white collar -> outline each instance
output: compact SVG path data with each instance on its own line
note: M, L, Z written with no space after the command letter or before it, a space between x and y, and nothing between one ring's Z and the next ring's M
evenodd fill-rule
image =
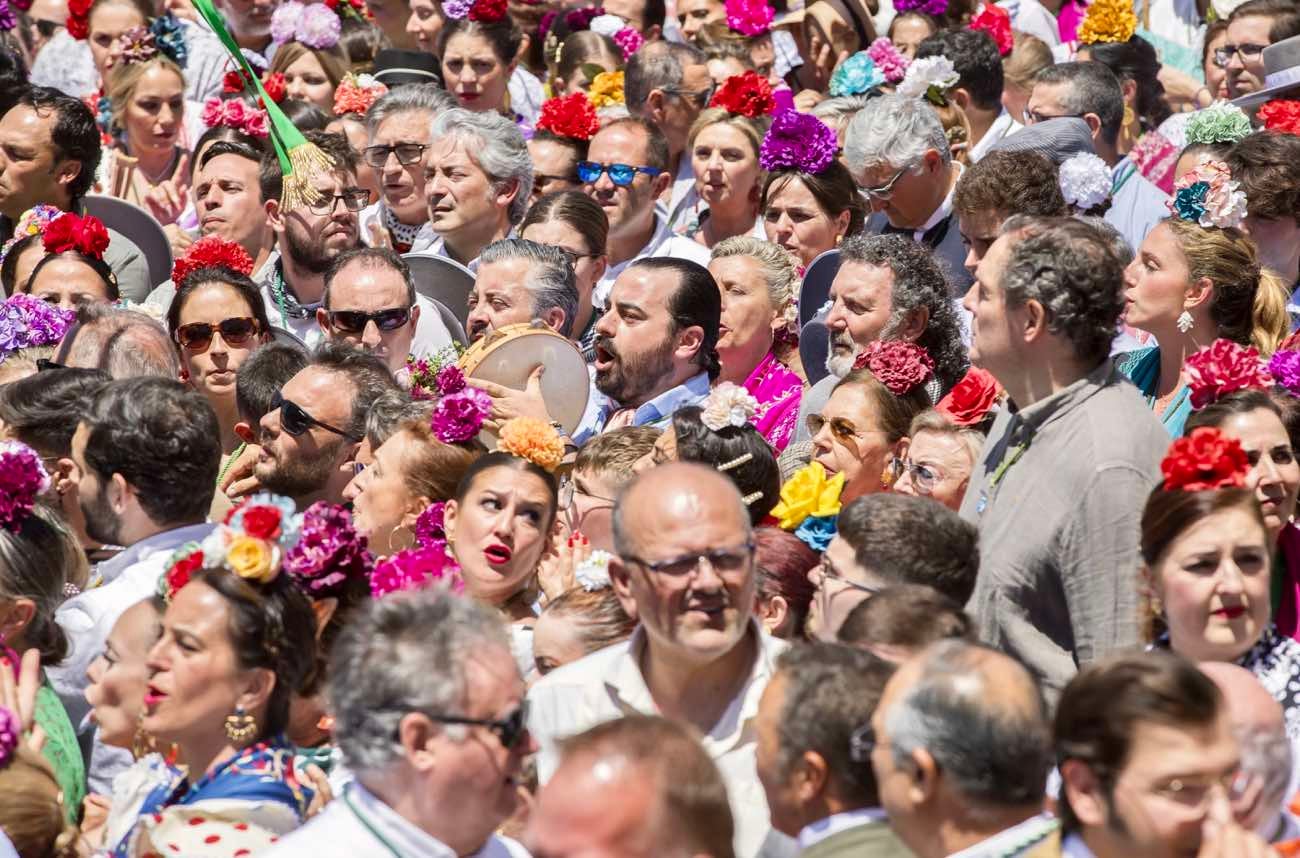
M953 208L953 201L956 187L965 167L959 162L953 161L951 165L957 169L957 175L940 205L920 228L914 231L914 237L919 242L924 234L943 220L951 215Z
M1013 119L1004 107L981 139L970 148L969 154L972 164L982 158L999 141L1015 133L1023 128L1021 124Z
M349 811L374 839L378 839L376 832L382 835L382 842L392 847L402 856L426 856L430 858L457 858L455 851L408 820L364 787L360 781L352 781L344 796Z
M1038 830L1045 829L1044 835L1057 825L1057 820L1049 814L1043 813L1034 816L958 852L949 854L948 858L992 858L1017 849L1016 843L1028 840L1032 843Z
M860 808L835 814L809 824L800 831L797 838L799 849L803 851L810 849L813 845L849 829L860 827L873 823L887 823L887 816L883 808Z

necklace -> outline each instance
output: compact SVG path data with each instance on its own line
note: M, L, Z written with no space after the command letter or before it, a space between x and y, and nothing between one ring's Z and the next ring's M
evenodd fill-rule
M306 305L299 302L288 290L283 275L283 262L278 260L271 274L270 287L278 309L287 329L289 319L308 319L319 304Z
M217 479L217 488L220 489L221 485L231 468L246 448L246 442L241 442L231 453L226 463L222 468Z

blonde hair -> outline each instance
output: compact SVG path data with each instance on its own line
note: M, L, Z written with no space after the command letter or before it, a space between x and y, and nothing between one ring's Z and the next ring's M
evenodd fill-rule
M975 429L959 426L954 423L944 414L933 409L929 409L916 415L911 422L907 436L913 440L921 432L943 435L956 439L970 455L972 466L978 459L986 438L984 434Z
M77 845L80 835L78 827L68 821L68 815L63 803L64 798L54 771L41 755L24 747L17 748L12 758L0 771L0 794L6 797L0 804L0 826L22 858L72 858L77 855Z
M415 419L402 422L394 434L405 433L415 442L414 447L408 451L402 463L403 479L407 489L416 497L428 497L431 502L445 501L455 496L458 484L472 463L481 455L482 451L458 444L446 444L434 436L428 419Z
M1016 32L1014 36L1013 50L1002 60L1005 82L1023 90L1030 89L1038 72L1045 68L1054 64L1054 60L1051 49L1046 43L1034 36L1026 33Z
M172 60L163 54L159 54L145 62L118 64L110 71L105 89L110 102L111 121L114 129L125 129L124 121L127 107L140 81L147 72L155 68L161 68L174 73L181 82L183 92L186 80L180 67Z
M770 117L749 118L742 115L734 114L722 107L711 107L702 111L688 132L688 149L692 148L698 135L706 128L715 124L727 124L740 130L752 147L756 161L757 160L764 137L770 124ZM762 184L763 174L759 175L758 185ZM688 151L686 157L691 157Z
M627 426L599 434L583 445L577 454L573 469L574 473L589 472L599 476L606 482L621 488L635 477L634 464L652 450L661 431L648 426Z
M613 589L609 587L589 591L580 586L568 590L546 605L543 612L568 618L573 624L584 653L588 654L628 639L635 628L636 621L627 614Z
M1218 330L1218 335L1244 345L1254 346L1264 357L1271 356L1288 332L1287 291L1278 277L1260 266L1255 243L1243 232L1234 228L1205 228L1196 223L1170 217L1163 222L1169 226L1187 261L1190 282L1206 277L1214 284L1214 294L1210 307L1210 315Z
M799 284L797 264L792 255L779 245L747 235L728 237L715 245L711 254L711 259L745 256L753 258L759 263L760 271L766 283L770 300L773 307L783 314L796 297Z
M283 73L299 59L306 54L311 54L316 58L333 88L337 88L342 79L351 69L351 61L346 49L341 43L325 49L314 49L295 41L289 41L277 48L268 73Z

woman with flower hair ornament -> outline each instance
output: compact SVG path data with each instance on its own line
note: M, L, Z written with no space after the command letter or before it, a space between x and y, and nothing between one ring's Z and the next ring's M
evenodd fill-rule
M284 75L286 97L315 105L328 115L333 115L335 91L351 69L351 60L340 41L341 17L325 3L305 5L297 0L290 0L277 8L272 18L271 29L273 43L277 46L268 73Z
M621 51L611 38L594 32L584 30L570 33L557 43L553 53L547 55L552 59L549 84L552 92L560 96L588 92L594 79L597 74L623 71L625 64Z
M1185 126L1186 144L1178 156L1167 190L1172 193L1174 181L1195 170L1201 161L1207 159L1225 161L1235 143L1252 132L1251 120L1242 109L1230 104L1218 104L1192 113Z
M0 283L3 287L5 297L24 290L36 265L45 255L42 237L45 230L53 220L61 216L63 211L54 206L40 204L23 213L16 224L13 236L0 247Z
M629 639L637 623L628 615L610 584L607 570L608 558L603 558L594 563L590 561L579 570L577 585L548 601L537 620L533 636L533 657L537 675L541 676L599 650Z
M585 93L578 92L565 96L552 98L544 102L535 130L527 145L534 167L534 177L530 205L535 204L543 195L571 190L580 190L582 186L577 177L577 164L586 159L589 141L600 128L600 120Z
M1246 202L1222 166L1211 161L1179 181L1179 195L1170 206L1176 215L1158 223L1147 235L1133 261L1125 270L1126 299L1125 323L1154 335L1159 345L1128 352L1117 359L1118 368L1133 380L1172 437L1178 437L1195 404L1191 400L1186 363L1200 348L1222 338L1244 346L1253 346L1261 355L1270 356L1287 332L1286 292L1277 277L1261 268L1253 242L1238 228Z
M309 601L286 568L286 557L301 540L303 522L288 499L257 494L235 510L201 544L189 543L174 553L158 587L167 604L160 635L149 654L150 675L141 726L161 743L176 744L176 760L161 768L158 779L143 779L115 792L114 803L138 808L135 821L119 842L107 844L112 856L138 856L166 851L188 855L236 854L241 850L255 852L303 822L311 794L294 773L295 754L285 739L292 695L311 681L315 667L317 621Z
M42 236L45 254L33 269L27 282L20 291L67 311L72 311L85 304L116 302L119 297L117 278L102 257L109 244L109 234L98 218L67 213L52 222Z
M1288 737L1295 747L1300 739L1300 642L1281 633L1271 620L1269 574L1271 551L1268 530L1246 476L1252 465L1240 441L1216 429L1203 427L1174 442L1161 466L1165 481L1150 494L1141 519L1142 567L1137 585L1145 595L1146 638L1155 649L1167 649L1196 662L1229 662L1250 670L1283 707Z
M540 113L529 105L514 105L509 86L518 66L517 58L523 38L522 33L505 14L505 0L451 0L443 5L448 18L440 34L437 52L441 59L446 90L456 97L459 106L476 112L495 111L512 118L526 127L533 127Z

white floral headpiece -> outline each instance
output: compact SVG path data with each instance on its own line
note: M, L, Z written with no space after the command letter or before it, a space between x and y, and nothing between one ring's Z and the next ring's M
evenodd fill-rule
M960 78L951 60L943 56L934 56L913 60L909 66L903 80L897 87L897 92L905 96L926 99L940 106L947 104L946 92L958 83Z
M1104 160L1092 153L1079 152L1064 161L1059 168L1059 185L1066 203L1081 211L1086 211L1105 202L1111 196L1112 182L1111 171Z
M739 427L747 425L757 413L759 406L758 400L742 387L730 382L723 382L713 389L703 403L701 419L705 426L711 430L717 432L728 426Z
M576 565L574 571L576 581L587 593L607 588L612 586L609 570L609 565L612 555L606 551L598 549L592 551L591 555L585 560Z

